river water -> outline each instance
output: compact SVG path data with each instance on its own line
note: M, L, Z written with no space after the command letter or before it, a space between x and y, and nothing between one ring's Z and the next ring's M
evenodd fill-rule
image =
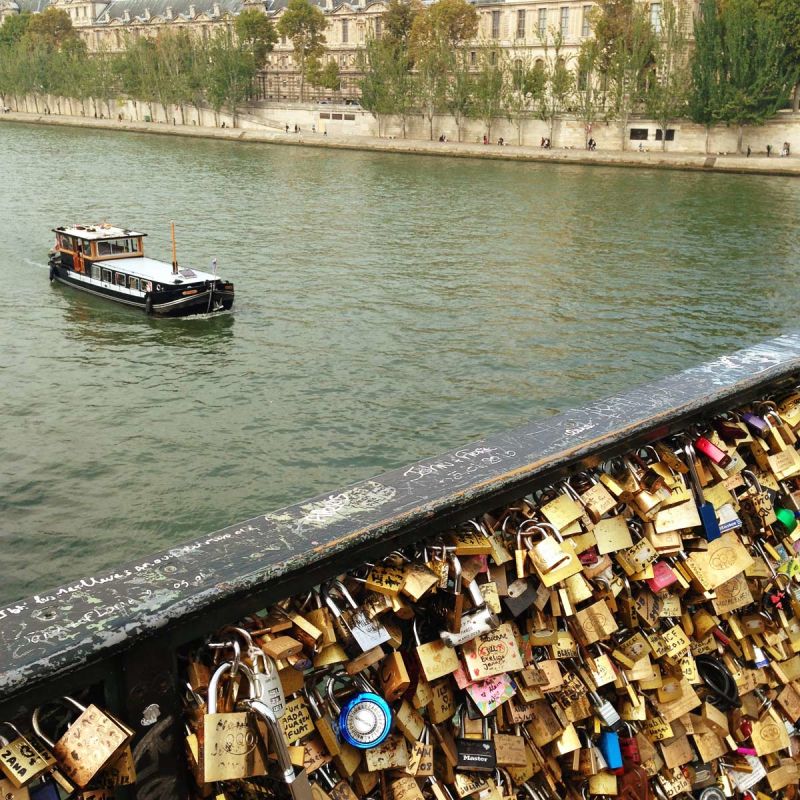
M674 371L797 326L797 217L800 183L788 178L615 169L343 152L5 124L0 129L0 275L5 291L0 323L0 536L4 565L0 601L9 601L443 450ZM217 256L220 274L236 282L235 312L215 319L160 320L48 283L46 260L54 225L107 220L148 232L147 254L169 261L169 219L176 220L181 264L202 267Z

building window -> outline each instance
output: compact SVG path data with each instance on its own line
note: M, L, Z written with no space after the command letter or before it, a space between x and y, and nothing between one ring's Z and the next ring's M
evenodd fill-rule
M561 7L560 12L560 32L563 37L567 36L569 32L569 7Z
M469 56L469 61L470 67L476 67L477 65L477 55L476 51L470 51Z
M490 65L492 66L496 66L497 64L497 58L498 54L496 50L492 50L490 54Z
M341 25L342 35L341 39L342 43L348 43L348 20L342 20Z
M648 129L644 128L631 128L629 136L630 140L648 140Z
M667 129L665 139L667 141L674 141L675 137L675 129ZM660 128L655 131L655 137L656 141L662 141L662 131Z
M660 2L657 3L651 3L650 8L650 17L651 25L655 33L661 33L661 9L662 7Z
M584 6L583 9L582 27L581 34L583 37L587 37L590 35L591 25L591 12L592 6Z
M374 26L375 38L380 39L382 36L382 19L379 17L375 19Z
M500 36L500 11L495 9L492 13L492 28L491 37L497 40Z
M526 13L524 9L517 10L517 22L516 39L525 39L525 33Z
M538 23L537 28L539 37L544 38L547 32L547 18L548 12L546 8L541 8L538 12Z

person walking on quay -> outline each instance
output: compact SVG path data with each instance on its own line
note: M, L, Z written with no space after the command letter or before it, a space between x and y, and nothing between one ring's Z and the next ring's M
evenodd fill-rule
M766 154L768 158L771 156L771 152L772 148L771 144L767 144L766 149Z
M288 135L289 130L289 126L288 122L285 126L285 131Z
M747 147L746 153L746 157L749 158L751 154L751 148L749 144Z

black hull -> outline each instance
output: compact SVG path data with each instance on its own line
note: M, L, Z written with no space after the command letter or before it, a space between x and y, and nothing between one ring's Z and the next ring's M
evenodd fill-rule
M182 291L171 291L153 292L144 297L138 297L120 293L111 288L87 283L75 277L71 269L51 262L50 267L50 279L92 295L105 298L129 307L137 308L150 315L160 317L182 317L203 314L211 314L231 310L234 299L234 291L215 288L204 288L189 296L183 296ZM182 290L187 290L183 285Z

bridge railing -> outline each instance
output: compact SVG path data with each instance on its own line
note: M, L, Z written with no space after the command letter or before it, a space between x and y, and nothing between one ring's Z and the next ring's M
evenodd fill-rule
M80 579L0 608L0 719L21 718L43 701L88 688L137 731L133 746L139 780L133 793L147 799L183 796L178 654L182 646L275 601L308 588L356 564L383 555L402 544L443 531L464 520L500 506L567 473L677 431L694 420L800 383L800 333L790 333L623 393L528 424L226 528L128 564Z

